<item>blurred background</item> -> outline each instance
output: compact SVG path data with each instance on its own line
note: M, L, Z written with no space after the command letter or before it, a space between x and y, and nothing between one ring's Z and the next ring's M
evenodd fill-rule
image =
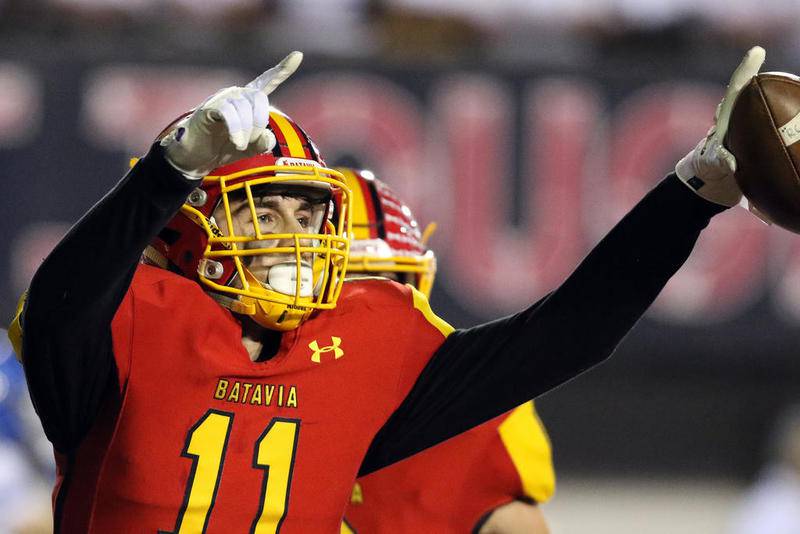
M142 154L165 124L221 87L245 82L295 48L306 52L305 66L272 99L311 134L330 163L370 167L408 202L423 225L434 220L440 225L432 241L441 265L431 302L440 315L459 328L517 310L557 285L597 240L705 134L729 74L751 44L767 48L766 70L800 72L800 4L795 0L559 0L95 0L0 0L0 207L0 313L8 319L37 265L73 222L123 175L130 157ZM609 362L541 398L537 403L552 440L560 489L545 510L555 533L800 533L800 393L800 237L764 225L742 210L730 210L714 220L687 264ZM36 532L31 519L2 511L46 509L50 469L9 347L0 353L0 446L0 511L0 532Z

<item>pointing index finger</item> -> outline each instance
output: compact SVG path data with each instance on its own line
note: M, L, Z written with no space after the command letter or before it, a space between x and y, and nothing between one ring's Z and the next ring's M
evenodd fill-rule
M271 94L278 86L296 71L303 59L303 54L298 51L293 51L274 67L271 68L260 75L246 85L246 87L257 89L267 95Z

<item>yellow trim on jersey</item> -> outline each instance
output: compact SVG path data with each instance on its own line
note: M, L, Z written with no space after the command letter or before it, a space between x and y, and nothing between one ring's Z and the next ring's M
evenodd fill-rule
M349 272L348 272L344 281L345 282L355 282L368 280L387 281L394 281L388 277L377 275L363 275L363 276L359 274L351 276Z
M439 317L433 312L426 296L410 284L405 284L412 289L414 307L421 312L428 322L438 330L444 337L448 337L454 330L454 328L444 320Z
M340 529L340 534L356 534L356 531L346 523L346 518L342 521Z
M533 401L529 401L513 410L509 416L500 424L498 431L509 455L520 477L524 493L539 503L545 502L551 498L555 490L555 476L552 460L551 445L543 425L536 413Z
M367 206L363 191L357 177L353 171L347 168L335 168L340 171L345 178L345 182L350 188L352 195L352 206L351 219L352 223L353 239L358 240L365 240L370 239L369 219L366 207Z
M279 113L271 112L270 115L280 129L286 141L291 157L307 159L302 142L296 131L289 122L286 117Z
M20 296L14 318L8 328L8 337L11 343L17 359L22 362L22 331L21 316L27 296L27 290Z
M350 502L352 504L363 504L363 490L359 482L355 482L351 495Z

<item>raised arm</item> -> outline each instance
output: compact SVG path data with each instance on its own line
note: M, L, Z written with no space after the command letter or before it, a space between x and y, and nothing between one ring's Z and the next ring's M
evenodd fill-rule
M67 234L42 264L32 279L22 317L22 341L21 354L33 402L48 437L59 452L66 452L78 443L93 421L102 397L117 380L111 345L111 322L127 290L143 249L176 211L193 187L192 182L166 163L161 146L155 146L147 156L141 159L122 181L88 212Z
M273 148L276 138L267 128L269 113L268 95L297 68L303 56L296 51L244 87L229 87L213 95L170 129L160 143L155 144L118 185L93 207L68 233L38 269L31 283L19 320L21 328L21 345L15 347L23 362L32 398L47 435L59 452L70 452L78 445L92 424L103 399L119 389L116 363L112 349L111 323L129 287L143 250L176 212L202 176L217 166Z
M736 70L715 118L715 125L697 147L678 163L677 172L667 177L628 213L602 240L558 289L519 314L450 334L426 366L408 396L378 434L362 467L362 475L447 439L562 384L607 358L660 292L669 279L687 259L702 229L706 227L712 216L737 203L742 195L734 180L735 158L721 145L734 98L763 62L763 48L753 48Z

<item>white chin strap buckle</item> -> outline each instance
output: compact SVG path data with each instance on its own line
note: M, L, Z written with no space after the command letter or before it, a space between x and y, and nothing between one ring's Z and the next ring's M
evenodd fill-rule
M267 282L270 287L277 292L295 297L297 285L297 276L299 271L301 279L299 297L309 297L313 296L313 271L310 264L303 262L298 269L297 264L293 262L287 262L274 265L270 267Z

